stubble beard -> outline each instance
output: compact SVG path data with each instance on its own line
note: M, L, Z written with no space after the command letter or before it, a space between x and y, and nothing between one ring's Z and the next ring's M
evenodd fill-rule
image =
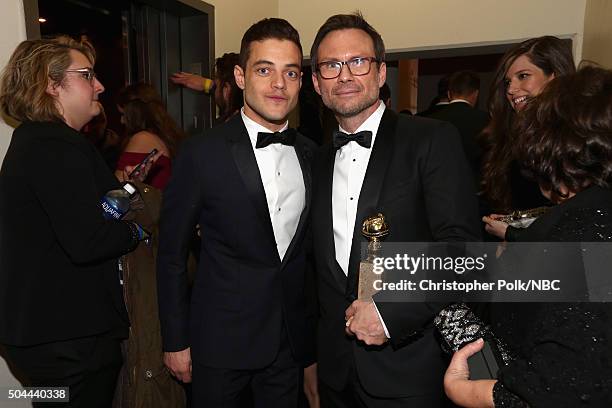
M365 98L354 103L342 104L337 102L333 100L328 100L326 106L333 111L334 114L340 117L347 118L353 117L359 114L367 109L373 105L378 101L378 95L373 95L370 97Z

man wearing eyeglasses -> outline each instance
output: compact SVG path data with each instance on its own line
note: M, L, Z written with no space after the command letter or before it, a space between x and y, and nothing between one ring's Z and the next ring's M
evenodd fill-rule
M365 241L360 232L364 219L380 212L386 217L390 230L387 242L471 241L479 239L476 197L469 168L456 129L442 122L399 115L387 109L379 97L379 89L386 80L385 50L382 38L359 14L334 16L328 19L318 31L310 53L314 85L325 105L333 111L339 124L332 143L322 149L313 166L315 183L313 193L312 220L320 313L318 329L318 365L321 407L442 407L447 405L443 390L443 375L447 365L436 341L431 323L439 309L423 303L393 303L356 301L361 244Z

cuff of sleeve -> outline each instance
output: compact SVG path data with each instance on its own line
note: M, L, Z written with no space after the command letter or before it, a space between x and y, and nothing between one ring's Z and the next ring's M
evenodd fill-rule
M214 87L214 83L211 79L204 77L202 81L202 84L204 92L209 94L210 93L212 92Z
M522 231L518 228L508 225L506 231L504 238L506 241L511 242L516 242L521 232Z
M503 384L498 380L493 387L493 397L494 407L519 408L527 408L528 406L526 402L522 400L522 399L505 388Z
M379 319L381 323L385 333L385 336L390 339L391 337L389 332L381 315L375 302L373 301L374 306Z

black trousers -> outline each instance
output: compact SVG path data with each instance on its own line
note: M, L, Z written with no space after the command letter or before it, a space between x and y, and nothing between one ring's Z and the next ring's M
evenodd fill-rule
M321 408L448 408L455 407L446 397L442 385L439 394L397 398L383 398L371 395L363 387L353 366L349 375L348 382L342 390L337 390L330 387L320 380L319 385L320 404Z
M7 358L27 377L24 386L37 387L68 387L70 399L69 403L57 403L47 402L33 403L33 407L107 408L111 407L118 374L122 364L122 357L120 347L120 339L107 335L100 335L25 347L11 346L6 346Z
M254 370L244 370L217 368L208 367L195 361L192 362L192 408L242 408L246 407L265 408L297 408L300 395L303 385L303 367L295 361L286 334L283 330L279 351L274 361L269 365L263 368Z

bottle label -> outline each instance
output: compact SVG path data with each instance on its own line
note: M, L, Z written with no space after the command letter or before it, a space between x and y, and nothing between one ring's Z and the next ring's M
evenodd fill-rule
M105 201L102 201L102 208L104 212L105 217L108 219L119 219L122 217L122 213L119 212Z

